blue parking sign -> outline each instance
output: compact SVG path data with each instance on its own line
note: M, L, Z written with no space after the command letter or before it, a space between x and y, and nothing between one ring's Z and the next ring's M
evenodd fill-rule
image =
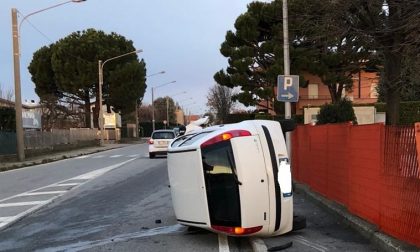
M285 75L278 75L277 84L277 99L278 101L287 102L297 102L299 97L299 76L297 75L283 76Z

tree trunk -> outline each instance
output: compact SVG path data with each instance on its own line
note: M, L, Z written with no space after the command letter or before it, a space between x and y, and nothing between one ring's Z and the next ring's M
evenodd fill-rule
M385 58L384 67L384 80L383 84L385 89L386 95L386 125L398 125L399 121L400 95L401 85L397 85L401 80L400 76L401 72L401 56L397 53L387 50L384 54Z

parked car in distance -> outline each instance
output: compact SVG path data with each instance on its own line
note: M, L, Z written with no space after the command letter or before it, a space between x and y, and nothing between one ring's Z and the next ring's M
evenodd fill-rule
M169 143L176 137L175 131L171 129L169 130L156 130L152 132L151 137L148 142L149 144L149 158L153 158L157 155L166 155L167 153Z

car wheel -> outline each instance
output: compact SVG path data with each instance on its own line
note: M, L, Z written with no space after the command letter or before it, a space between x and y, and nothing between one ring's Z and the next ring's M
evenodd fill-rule
M156 156L155 155L154 153L149 153L149 158L152 159Z

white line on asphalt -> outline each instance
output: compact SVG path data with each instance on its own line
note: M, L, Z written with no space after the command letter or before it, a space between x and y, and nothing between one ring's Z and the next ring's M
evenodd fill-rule
M106 157L105 156L105 155L98 155L96 156L91 157L95 159Z
M31 196L42 195L57 194L61 194L67 192L67 191L62 190L64 191L51 191L35 192L27 193L23 193L22 196Z
M34 205L43 204L47 202L48 201L30 201L26 202L22 202L6 203L0 203L0 208L3 207L10 207L23 206Z
M317 250L321 252L325 252L329 250L328 248L316 243L310 241L301 236L294 236L293 239L305 245Z
M123 156L121 155L114 155L110 156L110 158L117 158Z
M84 159L89 157L92 155L85 155L81 156L75 157L75 159Z
M227 252L231 251L229 249L228 239L226 235L218 234L219 250L219 252Z
M14 216L9 216L5 217L0 217L0 222L5 222L9 220L9 219L13 217Z
M34 205L34 206L14 216L8 217L8 220L3 219L3 222L0 223L0 230L12 224L27 215L52 202L63 194L59 194L54 196L47 200L43 201L32 201L29 205L29 202L5 203L0 203L0 207L21 206ZM2 202L15 198L29 194L50 187L68 185L77 185L66 191L72 190L89 181L89 179L81 183L64 183L72 180L79 179L84 175L89 174L87 173L79 176L68 179L63 180L56 183L38 188L19 194L8 197L0 200ZM91 176L92 179L107 172L111 170L119 167L136 159L137 158L133 158L123 162L113 165L99 169L102 172L97 172L95 176Z
M135 158L139 156L139 154L134 154L136 155L128 155L128 157Z
M49 186L49 187L53 187L68 186L76 186L82 184L80 183L63 183L61 184L54 184Z

